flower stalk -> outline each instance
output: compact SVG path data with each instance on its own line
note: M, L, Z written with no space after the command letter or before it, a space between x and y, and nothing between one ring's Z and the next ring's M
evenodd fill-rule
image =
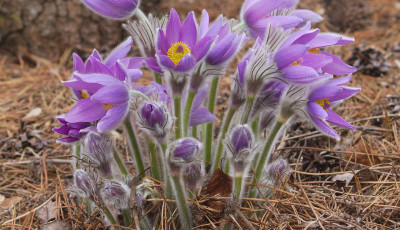
M213 131L214 126L212 122L206 124L205 146L204 148L205 156L205 163L207 167L207 162L211 163L212 159L211 153L212 151ZM214 113L217 89L218 87L219 77L217 76L212 79L208 101L208 110L212 113Z
M144 165L139 145L134 129L129 119L124 120L124 127L127 134L129 146L129 149L132 155L134 156L137 175L139 175L143 178L145 175L143 174L144 170Z
M195 92L189 91L184 112L183 130L184 132L183 136L187 137L188 126L191 110L194 98L196 94Z

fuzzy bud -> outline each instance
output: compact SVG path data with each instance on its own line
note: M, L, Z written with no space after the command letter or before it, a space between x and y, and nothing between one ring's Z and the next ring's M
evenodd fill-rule
M197 188L200 183L203 176L203 174L200 163L195 163L188 165L185 170L186 183L187 183L188 188L193 190Z
M104 198L106 204L114 206L117 209L127 209L129 205L130 193L130 189L123 183L116 181L109 181L107 180L102 190Z
M236 154L243 150L250 148L252 144L253 140L252 133L248 126L246 125L237 125L233 131L232 131L230 140L231 144L234 148L233 148Z
M85 171L81 169L77 169L74 173L74 181L75 187L80 191L78 192L85 195L82 196L87 197L92 197L92 193L95 191L93 187L91 178L90 177Z
M266 175L267 177L272 178L283 177L291 170L288 170L288 162L285 160L281 158L280 158L276 160L267 165L265 169Z
M139 123L142 129L143 129L151 136L155 138L158 142L163 142L167 136L170 130L172 124L172 120L170 115L166 107L161 104L153 102L144 102L141 106L138 111Z
M254 138L251 129L246 125L236 125L232 130L228 138L229 141L226 144L230 154L231 160L235 173L242 174L245 172L248 165L252 158L254 150Z
M106 177L110 176L112 172L111 165L113 155L112 154L112 145L111 141L105 134L101 134L97 132L89 132L86 136L84 140L84 147L87 158L92 162L97 165L99 171L101 171Z
M169 149L168 154L169 152L169 159L168 157L170 169L174 173L179 173L181 169L181 167L185 165L194 161L198 156L200 152L201 148L201 143L197 140L193 138L182 138L172 143Z

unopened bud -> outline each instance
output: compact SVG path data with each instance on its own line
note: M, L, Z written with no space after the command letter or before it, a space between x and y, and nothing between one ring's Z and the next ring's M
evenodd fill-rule
M74 175L74 182L75 186L84 197L92 197L92 193L94 192L93 184L91 179L90 177L85 171L81 169L76 169Z
M203 173L202 172L200 163L192 163L186 167L185 172L186 181L188 188L193 190L196 189L202 180Z
M112 144L110 140L103 134L96 132L89 132L86 136L84 142L84 146L87 158L92 162L97 165L98 169L106 176L110 176L112 172L111 168L112 156Z
M193 138L182 138L172 143L170 148L168 152L169 154L169 161L170 169L175 172L179 172L182 166L192 162L197 158L200 152L201 147L201 143L197 140Z
M276 160L267 165L265 169L267 177L273 178L280 177L284 177L286 173L290 171L289 169L288 171L288 162L285 160L281 158L280 158Z
M160 104L156 103L144 102L139 109L138 113L139 117L139 123L144 130L151 136L157 140L161 142L165 139L170 129L172 124L168 110Z
M246 125L238 125L233 128L228 138L229 141L226 144L230 154L231 162L235 171L235 174L241 174L245 173L247 167L253 156L254 148L254 140L252 132L250 128Z
M106 181L103 190L104 197L106 204L114 206L117 209L127 209L129 205L130 193L130 189L123 183L116 181Z

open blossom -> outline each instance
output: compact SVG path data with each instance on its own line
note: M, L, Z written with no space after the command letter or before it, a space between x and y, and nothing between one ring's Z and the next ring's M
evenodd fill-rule
M339 140L339 136L336 131L329 126L326 122L342 127L352 129L356 128L350 124L337 114L330 108L338 104L343 100L352 96L360 91L360 88L355 88L343 86L351 80L352 76L350 74L349 76L342 78L332 80L328 81L313 89L312 90L308 97L307 108L307 115L316 127L326 134L335 138Z
M80 140L80 139L86 134L80 131L91 126L90 123L86 122L82 122L72 123L66 121L64 117L57 117L58 121L64 125L61 126L53 129L53 131L66 136L57 140L57 142L70 143L72 143Z
M241 11L241 19L245 23L251 37L255 40L259 38L263 40L266 32L267 26L271 24L275 26L281 27L285 29L295 28L299 24L303 22L303 19L297 16L290 14L282 14L282 9L286 9L294 7L296 1L284 0L247 0L243 5ZM273 15L270 13L274 13Z
M111 18L114 19L124 19L129 17L133 15L140 2L139 0L82 0L83 3L89 8L95 12L105 17Z
M159 63L163 68L178 72L186 73L192 71L196 64L198 62L202 60L208 52L215 38L214 36L206 36L198 40L198 31L193 12L189 13L183 24L182 24L178 14L174 9L171 9L170 18L165 30L159 29L157 41L157 47L158 51L156 55Z
M128 39L110 53L111 54L103 61L96 51L84 65L81 59L75 58L75 71L73 74L72 80L64 82L64 85L71 87L80 99L77 103L65 116L66 121L71 123L82 122L89 122L98 121L96 129L100 132L108 131L116 127L125 117L128 111L130 100L130 92L132 88L132 82L141 77L142 73L139 69L143 62L143 58L124 58L129 51L132 40Z

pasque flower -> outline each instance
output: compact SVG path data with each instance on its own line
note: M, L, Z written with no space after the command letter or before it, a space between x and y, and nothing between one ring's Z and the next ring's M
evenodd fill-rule
M259 37L262 41L265 35L267 26L271 24L277 26L287 29L293 28L299 24L303 22L303 19L294 15L281 14L282 9L291 8L295 6L295 1L285 0L247 0L243 5L241 11L241 19L245 23L251 37L255 40ZM275 11L274 15L270 14Z
M153 137L160 142L163 143L169 132L171 128L172 124L172 117L167 109L166 104L162 103L152 102L148 102L144 101L141 105L138 111L139 125L152 137Z
M252 160L254 149L254 140L253 133L247 125L236 125L232 130L228 137L226 144L231 162L235 171L235 174L242 174L247 173L246 167L248 167L248 163Z
M171 143L168 152L168 157L169 167L171 171L172 174L175 174L180 173L181 169L183 169L182 166L185 166L190 163L194 161L199 155L201 148L201 143L197 140L193 138L181 138Z
M139 0L82 0L82 1L88 8L101 15L105 17L111 18L114 19L124 19L129 17L133 15L140 2Z
M201 106L207 94L209 87L208 85L204 85L204 86L200 88L198 93L195 95L191 109L190 113L189 122L189 126L194 126L210 122L216 121L217 117L207 109Z
M337 139L339 139L339 136L336 131L329 126L326 122L346 128L351 129L355 129L355 127L347 122L341 117L337 114L330 108L338 104L343 100L352 96L360 91L360 88L355 88L343 86L351 80L352 76L350 74L349 76L328 81L312 89L308 97L307 108L306 107L307 115L313 124L324 133Z
M190 12L182 25L178 13L173 9L171 9L170 18L165 30L159 29L157 41L157 47L158 51L156 55L159 63L163 68L174 71L186 73L192 71L196 63L203 59L208 52L215 38L214 36L206 36L198 40L198 31L193 12Z
M66 136L57 140L57 142L70 143L72 143L80 140L85 134L84 132L81 132L81 130L85 129L91 126L91 124L87 122L83 122L71 123L67 122L63 116L61 117L62 116L58 117L57 118L58 121L63 124L62 126L55 128L53 128L53 131Z
M84 149L86 158L92 163L96 165L97 169L105 176L107 177L111 176L112 172L112 162L113 156L112 151L112 144L110 138L106 134L102 134L94 131L90 131L85 137L83 144Z

